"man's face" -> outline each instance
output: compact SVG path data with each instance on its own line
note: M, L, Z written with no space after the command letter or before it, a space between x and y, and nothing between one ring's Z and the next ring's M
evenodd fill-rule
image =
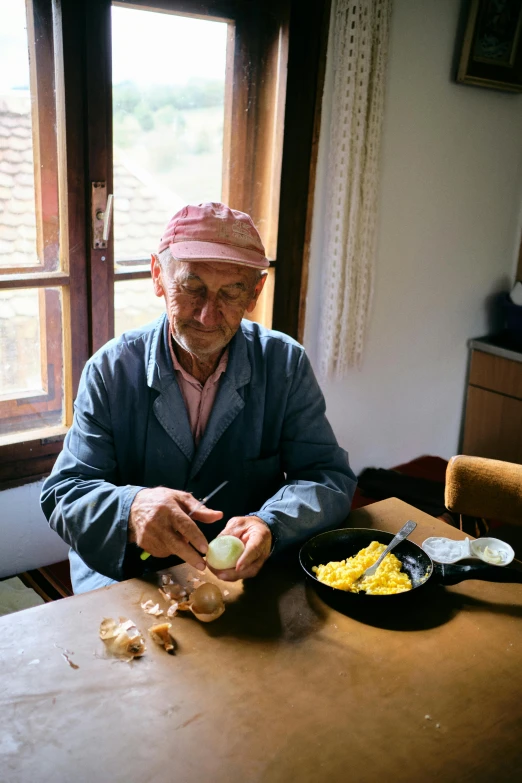
M245 312L251 312L264 285L265 277L257 280L256 270L236 264L219 262L188 262L171 260L162 266L157 257L153 255L151 267L155 293L165 297L167 313L173 336L180 346L195 356L203 359L219 352L228 344L238 329Z

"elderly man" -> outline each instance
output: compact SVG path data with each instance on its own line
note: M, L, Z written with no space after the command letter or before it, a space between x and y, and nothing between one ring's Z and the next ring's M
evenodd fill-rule
M42 506L52 528L70 545L72 583L77 593L184 561L203 571L209 540L224 532L241 538L246 548L234 569L214 573L224 580L254 577L271 554L347 517L356 483L345 453L338 445L325 416L324 400L302 347L290 338L242 318L253 310L264 285L268 263L261 240L249 216L217 202L184 207L170 221L150 265L155 295L165 298L166 314L154 323L110 341L91 358L84 369L76 401L74 421L55 466L42 491ZM224 481L229 481L211 502L217 510L196 506L201 499Z

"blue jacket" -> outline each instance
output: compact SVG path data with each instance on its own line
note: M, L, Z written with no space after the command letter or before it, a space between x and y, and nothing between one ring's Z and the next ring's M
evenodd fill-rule
M289 337L245 320L231 342L228 365L222 378L206 430L196 449L184 403L168 350L169 326L165 315L152 324L110 341L90 359L84 368L75 405L74 422L65 439L63 449L42 489L42 508L52 528L71 546L71 576L76 593L168 566L177 559L140 561L138 547L127 542L128 513L136 493L144 487L164 486L188 491L200 499L226 479L230 482L212 500L211 507L225 512L222 521L201 527L209 540L218 534L231 516L257 514L272 528L276 550L307 538L323 528L339 525L348 515L356 483L345 451L339 447L325 415L325 402L303 348Z

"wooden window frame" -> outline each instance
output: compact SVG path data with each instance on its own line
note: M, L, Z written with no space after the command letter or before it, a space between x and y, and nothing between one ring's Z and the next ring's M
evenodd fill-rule
M329 0L314 0L304 3L294 0L194 0L141 0L137 3L122 1L117 5L168 10L178 14L234 21L233 89L226 94L225 151L223 201L250 214L260 229L276 275L272 327L299 339L302 331L313 187L330 5ZM62 27L60 62L63 70L62 104L67 108L57 127L64 129L59 142L66 151L60 230L63 273L26 270L4 277L4 287L62 286L65 330L64 341L65 384L67 401L66 426L72 422L72 402L85 360L114 334L114 281L147 278L149 271L128 269L115 275L112 241L105 250L93 250L90 239L90 182L106 181L108 192L112 192L112 86L110 76L110 0L56 0ZM27 441L0 446L0 489L31 481L49 473L60 449L64 434L27 433ZM32 0L46 7L51 0Z
M37 263L23 266L2 267L0 271L0 291L27 288L37 289L40 332L39 343L41 362L42 389L28 389L13 396L4 394L0 400L0 419L6 420L10 431L16 433L23 421L37 420L43 430L50 421L49 415L61 410L64 403L63 378L61 307L59 292L46 286L70 283L68 274L58 271L60 226L59 222L58 147L55 129L57 122L55 91L55 50L51 4L43 0L33 0L26 4L29 53L33 162L37 242L36 247ZM5 432L0 438L0 444L12 437Z
M38 44L31 53L31 84L33 100L33 149L35 172L35 204L37 215L37 248L39 263L31 266L0 270L0 291L25 288L40 289L39 299L56 331L42 330L41 355L45 366L43 391L32 395L31 409L42 415L42 429L0 438L0 490L26 483L48 474L61 448L65 432L72 421L72 402L83 367L89 355L87 284L85 265L85 207L83 167L79 164L83 159L84 112L80 68L80 43L83 38L82 26L74 7L74 0L33 0L28 19L28 34L31 48L31 31ZM62 389L64 412L62 426L45 427L45 413L61 405ZM26 394L10 401L20 414L30 415L23 407L29 402ZM59 269L55 268L59 240ZM56 296L56 288L61 290L61 303ZM61 154L63 165L57 166ZM42 169L42 155L46 162Z

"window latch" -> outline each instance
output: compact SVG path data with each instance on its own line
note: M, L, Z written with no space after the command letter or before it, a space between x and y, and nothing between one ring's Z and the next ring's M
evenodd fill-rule
M102 249L107 248L113 211L113 194L107 194L107 189L106 182L93 182L91 190L91 214L92 236L92 245L93 249Z

